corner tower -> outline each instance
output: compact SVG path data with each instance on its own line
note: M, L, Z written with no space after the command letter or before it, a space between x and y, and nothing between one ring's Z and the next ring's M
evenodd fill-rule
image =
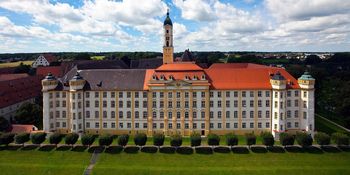
M173 63L173 55L174 51L173 46L173 27L172 22L169 16L169 9L167 12L167 16L164 22L163 29L164 27L164 36L163 53L163 64Z

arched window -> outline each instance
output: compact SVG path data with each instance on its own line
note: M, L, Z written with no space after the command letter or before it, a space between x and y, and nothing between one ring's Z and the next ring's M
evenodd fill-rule
M167 47L169 47L169 41L167 41L166 44Z

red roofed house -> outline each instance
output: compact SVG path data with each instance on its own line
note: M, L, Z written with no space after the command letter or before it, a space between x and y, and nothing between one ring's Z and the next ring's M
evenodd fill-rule
M13 120L16 111L21 105L26 102L34 102L35 98L41 94L41 82L42 76L30 76L26 74L1 74L0 77L0 115L9 120Z
M315 80L307 72L297 80L285 70L281 68L246 63L214 64L208 68L203 68L192 62L188 55L178 62L174 62L173 47L172 22L168 13L164 25L163 65L155 69L81 69L77 67L60 79L50 74L42 80L43 102L43 127L45 132L58 132L67 133L71 132L99 134L104 133L121 134L126 133L131 134L142 132L151 135L159 132L169 135L176 133L188 136L194 132L206 135L210 133L223 134L235 132L236 134L253 133L259 134L263 131L269 131L278 139L280 132L288 132L305 131L312 134L314 130L314 86Z
M38 55L40 56L33 62L32 67L35 68L42 66L49 66L52 62L56 62L57 60L57 59L54 55L50 54L40 54L42 55Z
M36 126L32 125L26 125L14 124L10 127L12 128L11 133L29 133L33 132L38 131L38 128Z

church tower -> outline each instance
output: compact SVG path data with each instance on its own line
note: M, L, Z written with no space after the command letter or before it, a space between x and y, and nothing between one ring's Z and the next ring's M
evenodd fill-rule
M163 29L164 27L164 36L163 53L163 64L173 63L173 55L174 51L173 46L173 27L172 22L169 16L169 9L167 12L167 16L164 22Z

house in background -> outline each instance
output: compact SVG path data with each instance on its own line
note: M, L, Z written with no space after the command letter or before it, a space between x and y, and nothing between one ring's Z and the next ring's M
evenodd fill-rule
M57 60L57 58L51 54L42 54L33 62L32 67L35 68L42 66L51 66L49 65L53 62L56 62Z
M41 82L42 76L37 75L35 76L30 76L27 74L1 74L0 77L0 115L9 121L14 120L15 113L22 104L26 102L34 103L36 97L40 96L41 92Z

